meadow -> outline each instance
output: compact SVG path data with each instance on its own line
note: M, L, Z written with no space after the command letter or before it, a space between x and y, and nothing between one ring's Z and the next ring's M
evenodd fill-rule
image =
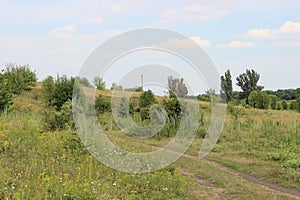
M48 111L41 88L37 86L33 90L25 92L14 98L14 104L9 112L3 112L0 119L0 199L134 199L295 199L296 197L250 182L227 170L223 166L253 175L258 178L300 191L300 132L299 113L293 111L261 110L230 105L228 107L225 125L220 138L213 150L205 159L199 159L198 154L209 126L211 109L209 102L199 102L201 121L194 142L183 156L173 164L158 171L140 174L132 174L120 172L107 167L91 156L82 143L76 131L70 127L63 130L50 131L44 128L49 120L44 116ZM114 143L128 150L136 152L143 152L152 151L163 146L170 141L170 137L153 137L145 139L131 137L123 133L112 120L111 112L105 112L98 115L100 123L103 127L108 138ZM110 99L111 91L97 91L105 98Z

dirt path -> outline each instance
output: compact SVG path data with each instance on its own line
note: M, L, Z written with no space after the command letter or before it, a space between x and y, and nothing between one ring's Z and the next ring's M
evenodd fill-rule
M282 194L287 195L294 198L298 200L300 200L300 191L296 189L287 188L275 183L267 182L269 181L262 180L258 178L253 175L249 174L230 168L211 160L210 160L205 159L200 161L204 161L218 168L228 172L237 176L245 180L261 186L266 187L274 191L278 192ZM188 158L196 160L199 160L198 156L184 154L181 156ZM159 147L152 146L151 144L151 147L157 148ZM173 150L172 153L175 153Z
M267 187L270 189L274 190L283 194L288 195L300 200L300 192L299 190L287 188L275 183L267 182L269 181L262 180L252 175L232 169L220 164L213 161L205 160L209 163L219 168L234 174L250 182L263 186ZM192 157L190 156L189 156L190 158Z

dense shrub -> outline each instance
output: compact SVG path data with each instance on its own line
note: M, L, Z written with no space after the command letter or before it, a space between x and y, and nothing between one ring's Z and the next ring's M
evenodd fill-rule
M111 103L109 99L107 99L101 95L98 95L95 101L95 108L97 113L99 114L99 113L103 114L105 112L110 112L111 110Z
M248 98L249 104L250 105L255 108L264 109L268 109L270 105L270 99L267 93L263 92L252 91L249 96Z
M45 95L46 100L49 106L56 108L59 111L64 103L69 100L72 100L73 88L75 79L73 78L68 79L66 75L60 76L58 75L56 79L54 81L54 78L50 76L43 81L43 91Z
M12 95L9 90L8 82L5 78L3 74L0 74L0 111L2 111L10 106L12 102Z
M37 80L37 76L36 72L31 71L29 67L29 65L25 65L21 66L21 65L8 64L5 69L3 74L8 83L10 91L13 94L19 94L23 91L29 90L33 87L35 86Z

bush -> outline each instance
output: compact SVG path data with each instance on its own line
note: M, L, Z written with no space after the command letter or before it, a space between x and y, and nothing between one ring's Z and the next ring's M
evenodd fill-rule
M75 79L73 78L68 79L66 75L61 76L60 78L59 74L55 80L50 76L43 81L43 88L42 88L45 95L46 100L49 106L56 108L59 111L64 103L69 100L72 101L73 89Z
M297 101L297 109L300 114L300 96Z
M271 108L275 110L276 108L277 103L278 101L278 97L275 95L269 95L270 100L270 104Z
M285 100L283 101L282 102L282 106L283 110L287 110L288 108L288 104Z
M102 114L105 112L110 112L111 110L111 104L109 100L105 99L102 95L98 95L95 101L95 107L97 114L101 113Z
M21 65L8 64L5 69L3 74L8 83L10 91L13 94L19 94L24 91L30 90L31 88L35 86L37 79L37 74L29 69L29 65L25 65L21 66Z
M267 93L263 92L252 91L249 96L248 98L249 104L250 105L255 108L264 109L268 109L270 105L270 100L271 102L270 98Z
M5 79L3 74L0 74L0 111L2 111L8 108L12 103L12 95L9 90L8 81Z

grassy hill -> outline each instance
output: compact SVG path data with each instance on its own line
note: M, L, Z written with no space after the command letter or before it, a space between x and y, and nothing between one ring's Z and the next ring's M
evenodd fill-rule
M242 107L229 106L224 128L218 143L208 157L201 160L197 157L205 135L210 122L210 102L199 102L202 116L202 124L199 128L196 138L184 156L170 166L155 172L140 174L130 174L116 171L102 164L92 157L82 144L77 133L73 129L50 131L45 130L44 126L48 119L44 115L50 110L46 107L40 85L32 90L15 97L12 111L1 115L0 122L0 199L160 199L292 199L296 197L286 195L279 191L269 189L259 184L250 182L225 169L222 165L243 172L253 175L259 178L291 188L300 189L300 114L292 111L282 111L250 109ZM104 127L106 134L112 142L128 150L136 152L144 152L156 150L169 142L171 138L153 138L144 139L130 137L114 126L110 112L99 115L100 124ZM97 91L97 95L100 94L109 99L112 91ZM161 97L155 97L160 101Z

